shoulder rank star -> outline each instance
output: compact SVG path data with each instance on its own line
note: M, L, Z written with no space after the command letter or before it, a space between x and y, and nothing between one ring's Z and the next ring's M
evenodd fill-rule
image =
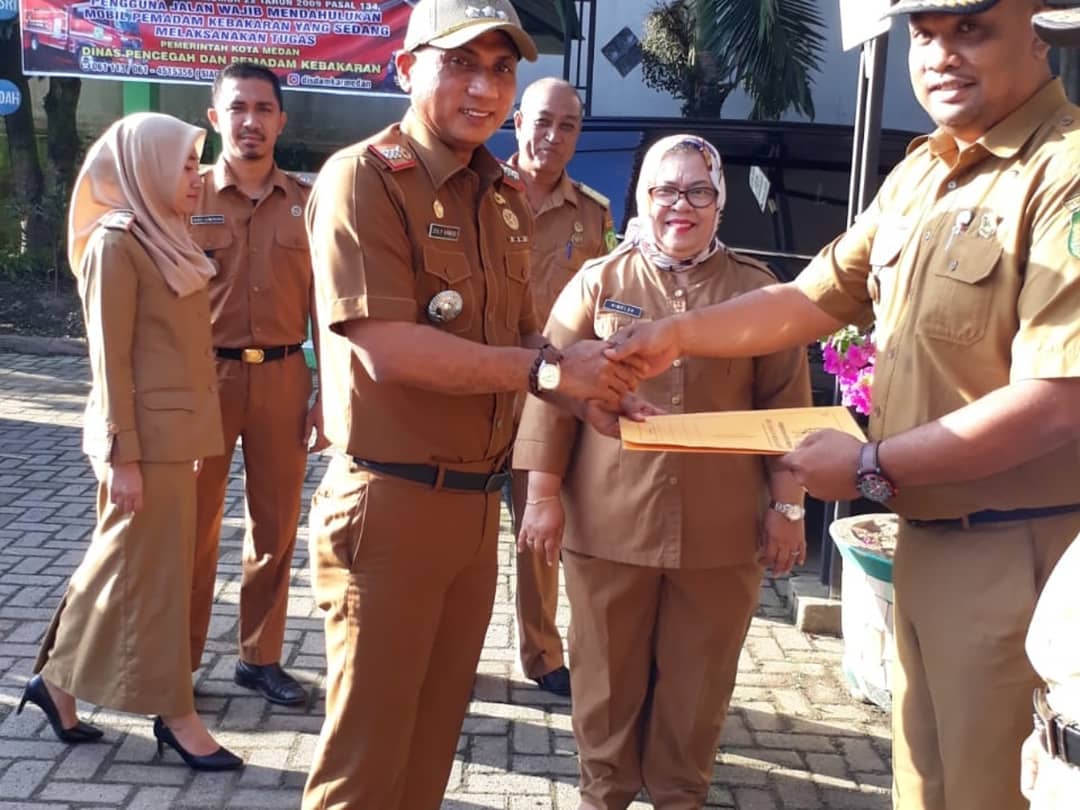
M368 151L378 158L392 171L396 171L415 166L415 158L412 152L406 147L399 144L389 143L387 144L369 144Z
M524 184L518 171L507 164L503 163L501 165L504 177L504 182L510 187L520 191L524 191Z

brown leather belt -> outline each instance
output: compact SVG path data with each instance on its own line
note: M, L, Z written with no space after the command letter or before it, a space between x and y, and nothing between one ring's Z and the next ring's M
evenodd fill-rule
M442 468L441 486L439 480L440 467L435 465L391 463L376 462L353 456L352 460L358 465L374 472L404 479L423 484L432 488L439 486L443 489L463 491L475 491L489 493L500 491L510 478L510 472L504 468L491 474L464 472Z
M1045 690L1041 687L1034 690L1033 701L1034 714L1033 719L1035 727L1044 748L1050 756L1071 765L1080 767L1080 727L1063 719L1060 715L1053 712L1046 700Z
M257 364L282 359L294 353L301 351L303 345L299 343L285 346L269 347L232 348L215 347L215 351L217 358L232 360L238 360L250 364Z

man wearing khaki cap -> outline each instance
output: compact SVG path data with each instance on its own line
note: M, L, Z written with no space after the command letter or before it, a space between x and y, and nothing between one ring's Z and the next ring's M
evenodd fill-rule
M829 430L811 435L784 462L811 494L831 501L865 495L901 515L893 575L897 665L894 671L894 806L900 810L1026 810L1017 768L1021 744L1031 727L1031 691L1041 683L1024 651L1024 638L1039 593L1055 563L1080 530L1080 123L1080 112L1050 73L1047 45L1031 31L1032 15L1044 6L1037 0L901 0L891 13L908 15L910 73L915 94L938 128L912 144L905 160L888 176L875 200L848 231L822 250L798 278L718 306L631 328L610 357L640 356L658 374L678 356L755 356L824 336L846 323L875 324L876 360L868 443Z
M536 59L536 48L508 0L420 0L411 15L403 50L394 57L397 74L412 103L402 122L331 157L317 179L307 210L321 342L321 372L326 435L338 452L311 503L311 539L315 598L326 615L327 663L326 718L304 794L303 810L437 810L442 800L491 611L496 581L500 492L506 480L516 393L527 390L573 407L575 401L600 400L615 408L637 378L628 368L605 361L598 341L546 348L539 334L528 280L532 221L518 173L496 161L482 145L506 119L514 100L518 59Z

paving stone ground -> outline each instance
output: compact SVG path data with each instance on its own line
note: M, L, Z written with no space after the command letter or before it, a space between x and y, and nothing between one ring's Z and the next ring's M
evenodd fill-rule
M195 682L197 706L222 743L246 757L247 767L239 773L194 774L171 753L158 763L149 719L81 705L83 716L104 727L106 743L70 747L55 741L41 713L31 706L19 717L14 711L47 623L68 579L82 557L93 522L94 481L80 449L80 417L87 389L88 367L82 358L0 354L0 810L296 808L322 719L323 632L309 588L306 521L300 526L283 662L313 691L308 705L295 709L273 706L232 684L243 515L242 478L236 466L230 483L210 644ZM765 580L759 610L740 661L738 684L717 757L708 806L744 810L888 809L890 754L887 715L848 696L840 669L841 641L801 634L788 621L782 583ZM504 519L496 600L471 704L448 785L443 810L572 810L577 807L577 769L568 703L538 690L516 670L513 549ZM306 504L325 467L325 458L310 465L304 498ZM564 600L558 617L564 629L569 616ZM644 798L633 809L652 807Z

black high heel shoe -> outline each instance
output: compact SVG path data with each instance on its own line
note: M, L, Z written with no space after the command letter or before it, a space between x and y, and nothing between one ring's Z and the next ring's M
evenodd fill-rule
M72 728L65 728L62 723L59 712L50 695L40 674L36 674L26 684L16 714L20 714L28 701L37 706L45 715L55 735L60 741L71 744L77 744L96 741L103 736L102 730L90 724L79 721Z
M203 755L194 755L187 751L180 743L161 717L157 716L154 721L153 733L157 741L158 754L159 758L163 757L165 744L177 752L188 767L197 771L219 771L234 770L243 767L244 763L242 759L221 745L214 753Z

